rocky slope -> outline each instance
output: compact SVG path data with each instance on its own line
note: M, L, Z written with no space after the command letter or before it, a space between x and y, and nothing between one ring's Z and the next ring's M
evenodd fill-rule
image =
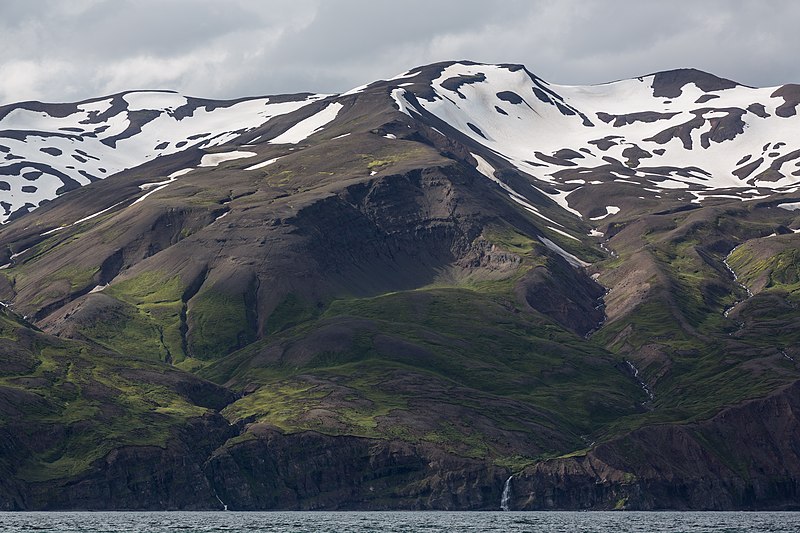
M2 506L15 509L118 508L497 509L508 485L510 508L794 508L798 441L792 406L800 344L797 246L800 204L794 86L757 90L695 70L674 71L592 87L550 85L519 66L460 62L426 66L337 95L299 95L216 102L157 92L128 93L75 104L24 103L0 108L4 219L0 234L0 297L6 306L0 407Z

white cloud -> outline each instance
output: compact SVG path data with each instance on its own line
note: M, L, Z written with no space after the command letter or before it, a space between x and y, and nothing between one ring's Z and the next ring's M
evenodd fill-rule
M63 61L10 60L0 64L0 103L47 98L52 99L53 87L64 88L63 78L70 69L70 65Z

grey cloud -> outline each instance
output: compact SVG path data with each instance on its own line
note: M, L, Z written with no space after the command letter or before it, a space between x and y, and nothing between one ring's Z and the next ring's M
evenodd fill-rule
M677 0L670 2L631 0L513 0L492 2L477 0L406 0L401 3L373 0L226 0L90 0L58 1L2 0L0 10L0 103L30 99L75 100L133 88L168 88L194 95L220 98L288 92L337 92L420 65L446 59L523 63L549 82L573 84L598 83L689 65L751 85L768 86L800 80L800 69L791 52L800 48L800 33L793 27L800 18L800 4L791 0Z

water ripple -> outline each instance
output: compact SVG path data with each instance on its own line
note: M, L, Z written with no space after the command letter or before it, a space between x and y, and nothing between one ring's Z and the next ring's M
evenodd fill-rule
M0 513L0 531L7 533L35 532L54 533L170 533L420 533L521 533L525 532L560 533L792 533L800 531L800 513L768 512L497 512L139 512L7 513Z

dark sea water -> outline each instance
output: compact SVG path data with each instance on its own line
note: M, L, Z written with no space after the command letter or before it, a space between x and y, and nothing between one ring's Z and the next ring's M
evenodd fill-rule
M487 532L513 533L518 532L568 533L577 532L618 533L745 532L800 532L800 513L692 512L360 512L167 512L135 513L131 512L55 513L0 513L0 533L26 532L141 533L281 532L335 533L344 532L365 533L369 532L390 533Z

